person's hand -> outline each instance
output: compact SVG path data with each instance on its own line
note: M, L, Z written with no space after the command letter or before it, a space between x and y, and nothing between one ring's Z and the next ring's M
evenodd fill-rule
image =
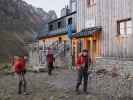
M80 70L80 66L77 66L76 69L79 70Z

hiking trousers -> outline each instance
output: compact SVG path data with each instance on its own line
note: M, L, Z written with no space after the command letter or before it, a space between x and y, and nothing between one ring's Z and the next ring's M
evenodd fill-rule
M82 83L82 79L83 81L83 91L86 92L87 92L87 88L88 80L88 72L89 71L85 70L82 69L78 71L78 76L76 88L76 91L79 91L79 88Z
M25 72L20 72L19 74L17 73L19 83L18 84L18 93L21 94L22 92L22 88L24 93L25 92L26 92L27 87L27 83L25 77Z
M48 75L52 75L53 65L54 64L48 64Z

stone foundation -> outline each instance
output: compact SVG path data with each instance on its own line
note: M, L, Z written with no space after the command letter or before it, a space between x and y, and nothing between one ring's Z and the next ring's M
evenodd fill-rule
M97 63L93 65L93 66L95 70L106 69L109 71L113 71L111 70L116 69L118 73L124 75L122 74L126 75L124 74L129 75L127 74L133 75L133 61L131 60L119 60L112 58L97 58L96 62Z

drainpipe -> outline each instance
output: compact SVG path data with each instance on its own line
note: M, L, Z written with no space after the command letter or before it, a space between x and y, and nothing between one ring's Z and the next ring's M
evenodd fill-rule
M71 60L70 64L71 64L69 67L71 70L73 65L72 60L73 60L72 57L73 59L72 54L72 32L73 30L72 29L73 25L69 25L67 26L68 28L68 35L69 39L70 43L69 41L70 47L70 52L71 59L70 62Z

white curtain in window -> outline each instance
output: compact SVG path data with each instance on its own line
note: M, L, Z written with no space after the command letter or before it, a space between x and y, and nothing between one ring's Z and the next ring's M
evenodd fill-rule
M132 21L128 21L126 24L126 28L127 30L126 29L127 34L132 34Z
M120 33L121 35L125 35L126 33L125 28L125 24L126 23L122 22L120 24Z

